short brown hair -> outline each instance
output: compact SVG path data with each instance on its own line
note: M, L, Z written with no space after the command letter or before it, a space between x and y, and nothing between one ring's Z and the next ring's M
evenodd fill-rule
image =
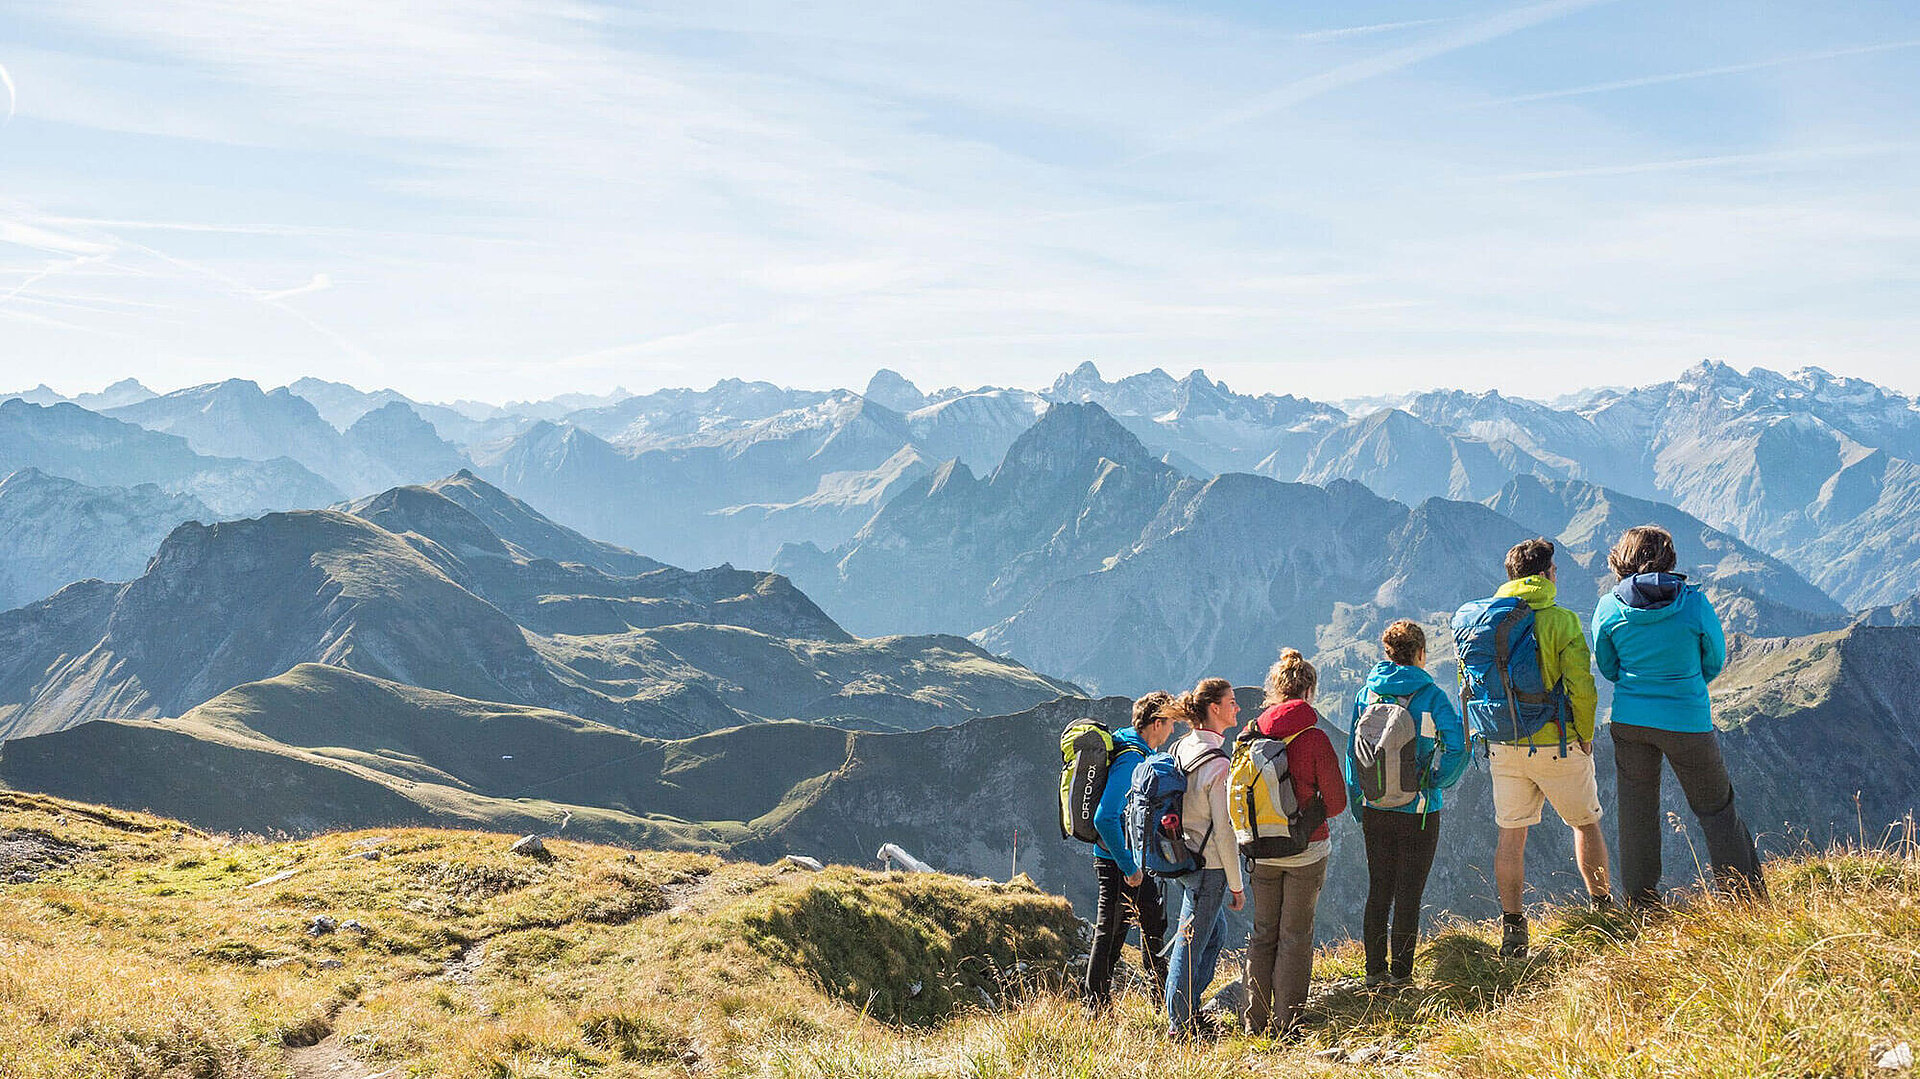
M1173 701L1172 695L1164 691L1156 691L1138 698L1133 705L1133 726L1137 731L1160 717L1158 713Z
M1282 651L1277 661L1272 665L1265 679L1266 704L1270 705L1293 699L1311 700L1317 686L1317 671L1298 649L1288 648Z
M1206 719L1206 709L1232 692L1232 683L1224 678L1213 677L1201 680L1193 690L1172 700L1159 712L1196 728Z
M1672 571L1677 564L1677 555L1672 535L1666 529L1653 525L1644 525L1628 529L1614 546L1608 556L1609 567L1619 578L1623 579L1642 573Z
M1505 570L1509 580L1516 580L1526 577L1544 574L1552 567L1556 548L1553 541L1544 537L1536 537L1514 545L1508 552L1505 559Z
M1426 634L1420 624L1411 620L1401 619L1390 624L1383 633L1381 639L1388 660L1398 665L1415 665L1427 646Z

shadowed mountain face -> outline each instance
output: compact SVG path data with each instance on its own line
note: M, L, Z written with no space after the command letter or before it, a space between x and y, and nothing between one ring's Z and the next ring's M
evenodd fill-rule
M1018 869L1092 913L1093 879L1089 847L1057 836L1058 731L1081 715L1119 726L1128 722L1128 700L1063 698L1014 713L915 733L848 732L809 724L760 724L672 742L643 738L551 711L454 697L309 664L266 682L238 687L177 719L104 721L7 743L0 752L0 781L14 787L178 816L202 827L255 831L436 823L525 831L545 828L572 811L571 834L650 846L718 850L765 860L793 852L859 864L891 840L945 870L999 877L1011 871L1018 832ZM1920 628L1857 628L1797 639L1735 640L1731 662L1714 687L1726 753L1743 809L1768 851L1855 833L1854 797L1868 838L1920 805L1920 706L1899 690L1920 676ZM1488 917L1496 908L1490 861L1497 839L1484 764L1476 764L1429 825L1440 829L1440 847L1426 899L1432 909ZM1356 932L1367 880L1357 826L1345 815L1333 822L1334 859L1318 909L1322 939ZM1528 865L1533 898L1579 894L1567 831L1550 816L1530 837ZM1667 881L1685 884L1697 873L1685 834L1667 836ZM1610 740L1598 743L1603 805L1615 810ZM1669 784L1667 806L1692 825L1679 793ZM1323 696L1322 710L1338 715L1345 702ZM1258 695L1242 690L1248 716Z
M177 715L234 686L271 677L303 661L331 664L391 680L477 698L553 708L645 733L685 734L769 718L800 718L887 728L913 728L1016 707L1055 695L1064 687L955 638L852 639L782 577L730 569L684 572L571 534L468 475L443 483L533 547L507 542L456 499L427 488L400 488L356 505L354 513L311 511L175 529L143 575L122 586L88 581L25 609L0 614L0 735L52 730L95 718ZM613 570L545 556L585 556Z
M72 581L88 578L128 579L140 573L164 537L184 520L214 520L212 510L190 495L169 494L151 483L131 488L93 487L26 468L0 479L0 611L50 595Z
M192 495L221 515L241 515L278 509L327 504L340 498L340 490L287 457L259 460L204 456L194 451L184 439L152 431L65 403L41 406L16 398L0 403L0 475L27 467L97 487L132 487L149 482L172 494Z

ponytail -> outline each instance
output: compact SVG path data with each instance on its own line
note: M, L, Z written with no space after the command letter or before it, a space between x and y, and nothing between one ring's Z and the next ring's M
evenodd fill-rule
M1205 719L1207 708L1216 703L1232 692L1232 683L1226 679L1216 677L1204 679L1197 684L1194 689L1175 698L1161 708L1159 714L1170 717L1193 728L1199 728Z
M1265 705L1273 705L1291 699L1311 700L1317 687L1317 671L1298 649L1288 648L1282 651L1277 661L1268 672L1265 683L1266 694Z

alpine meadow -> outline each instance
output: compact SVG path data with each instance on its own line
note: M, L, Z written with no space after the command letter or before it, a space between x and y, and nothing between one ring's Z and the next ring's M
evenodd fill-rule
M1920 289L1917 15L1894 4L1715 9L1612 0L1258 5L1109 0L969 6L501 0L417 7L76 0L0 20L0 1079L1002 1079L1914 1077L1920 1037Z

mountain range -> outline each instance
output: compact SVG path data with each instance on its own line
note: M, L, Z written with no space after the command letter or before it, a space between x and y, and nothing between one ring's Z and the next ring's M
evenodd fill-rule
M237 685L272 677L304 662L328 663L395 681L481 699L552 708L646 734L688 734L775 717L889 728L914 727L1022 706L1071 689L952 637L853 639L781 576L724 567L689 572L585 539L464 472L433 486L397 488L338 510L301 511L173 529L141 575L123 584L84 580L0 619L0 737L59 729L94 719L178 715Z
M926 393L893 371L878 371L863 390L797 390L727 378L704 390L679 389L491 405L439 405L310 378L270 392L236 379L160 396L130 380L74 401L185 439L195 454L260 461L287 458L332 486L335 501L467 468L584 532L678 563L768 565L784 543L842 546L904 488L957 460L976 476L993 473L1014 441L1053 403L1098 404L1163 464L1193 479L1241 471L1318 486L1349 479L1410 506L1431 497L1487 501L1518 476L1580 481L1652 503L1667 504L1786 563L1849 610L1900 604L1920 592L1920 407L1899 392L1811 368L1784 375L1707 361L1657 385L1586 392L1546 404L1514 393L1438 390L1341 406L1282 395L1238 393L1197 370L1180 379L1158 370L1109 381L1089 362L1038 390L951 387ZM110 487L150 481L233 514L331 504L300 484L266 486L276 497L241 499L171 475L90 476L15 452L0 457L0 472L30 464L54 475ZM61 398L42 387L18 396L47 407ZM384 418L356 432L356 425L384 408Z

